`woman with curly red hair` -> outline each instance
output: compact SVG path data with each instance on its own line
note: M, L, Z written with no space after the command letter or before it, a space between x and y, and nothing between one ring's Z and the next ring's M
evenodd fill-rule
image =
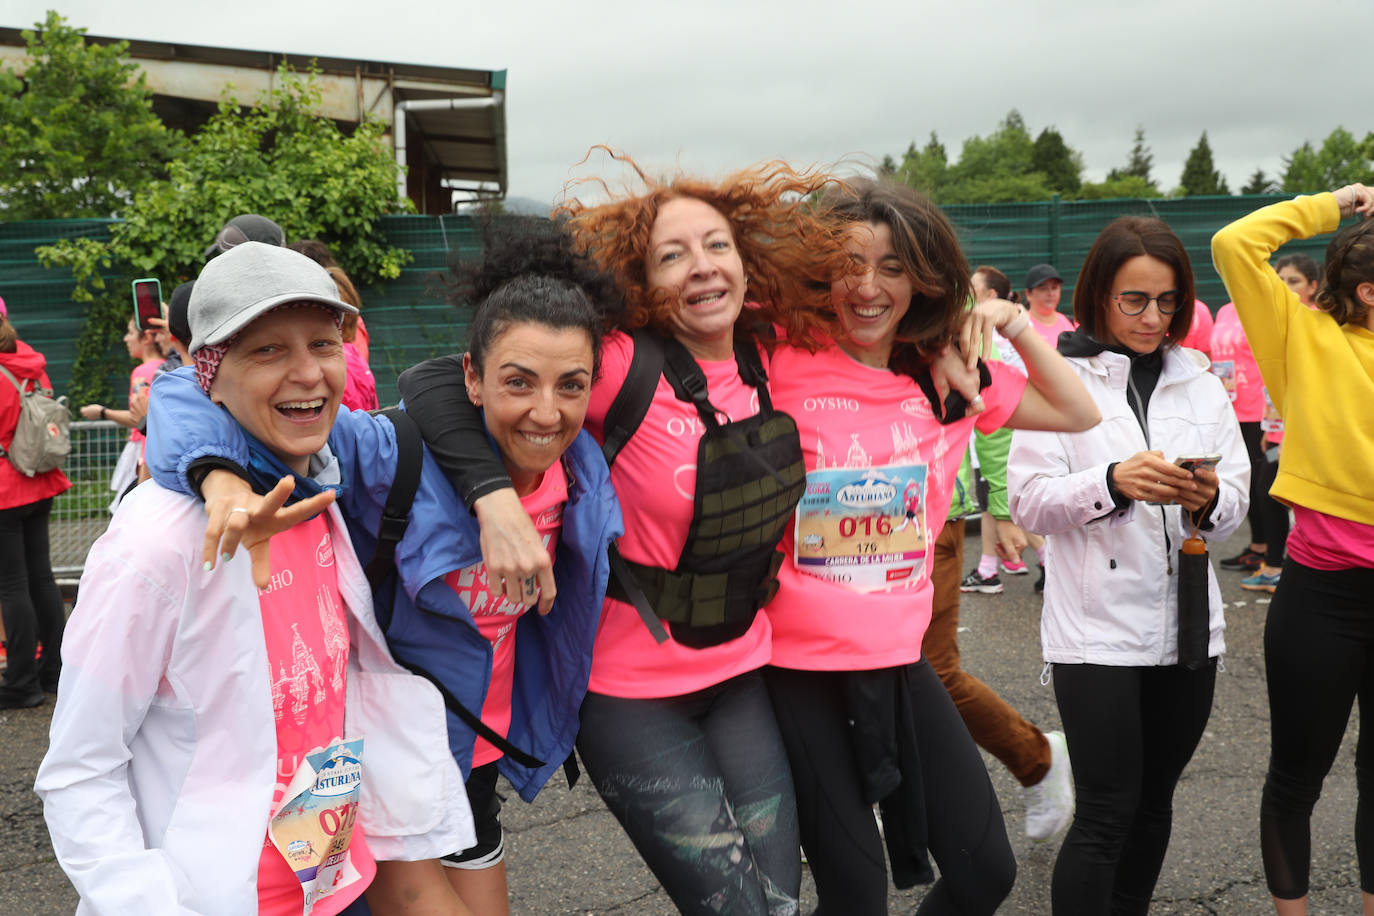
M596 787L678 907L684 912L797 913L800 881L796 806L787 759L760 671L770 658L770 624L758 610L771 596L780 557L775 550L797 502L804 473L795 423L770 405L766 368L772 336L802 345L825 326L829 278L846 270L842 236L813 212L806 199L831 181L772 162L712 184L682 178L659 183L637 170L647 190L591 207L574 201L564 208L573 244L615 279L626 303L619 330L607 335L586 426L606 447L626 522L594 650L588 693L582 707L578 749ZM547 561L500 468L472 453L474 412L464 402L458 365L449 357L414 368L399 383L407 404L457 489L483 522L484 554L494 580L504 575L510 588L535 577L551 598Z

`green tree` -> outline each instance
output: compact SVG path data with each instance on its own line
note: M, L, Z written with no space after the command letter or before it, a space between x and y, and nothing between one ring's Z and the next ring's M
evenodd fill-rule
M1180 192L1182 196L1219 195L1230 195L1226 180L1214 166L1212 153L1205 129L1197 144L1189 154L1185 162L1180 181Z
M1109 176L1104 182L1084 183L1077 194L1078 199L1093 200L1128 198L1158 198L1163 196L1160 190L1152 183L1137 175L1121 175L1117 172L1116 177Z
M1245 186L1240 190L1239 194L1250 195L1271 194L1279 190L1276 182L1267 175L1262 168L1257 168Z
M410 253L387 244L377 225L378 216L412 209L409 199L397 199L397 167L382 137L383 124L370 120L346 135L333 120L319 114L320 94L313 71L299 75L283 65L271 89L260 97L256 107L244 111L227 95L205 127L191 138L184 152L169 164L168 177L143 187L124 211L124 221L113 227L109 243L77 238L38 250L47 266L71 266L76 277L75 300L94 300L105 285L98 272L113 265L134 276L158 276L167 290L198 273L205 248L225 222L237 214L252 212L269 216L282 226L288 239L317 238L328 242L338 262L360 285L398 276ZM78 357L73 369L73 385L103 385L104 363L123 327L97 318L94 310L78 343ZM120 284L114 290L128 307Z
M942 200L942 192L948 180L949 168L946 149L933 130L925 146L918 151L914 143L910 144L895 174L896 178L938 202Z
M84 42L85 29L72 28L57 12L49 11L45 21L23 32L30 63L22 78L8 65L0 70L0 219L17 220L113 216L124 207L138 189L164 175L167 161L181 148L181 134L167 129L153 110L142 72L126 58L127 42L101 46Z
M1060 133L1054 127L1047 127L1037 136L1032 149L1031 166L1033 171L1043 173L1051 188L1062 194L1071 195L1076 194L1082 184L1082 158L1068 147Z
M1124 168L1110 170L1106 181L1111 182L1125 177L1134 176L1142 179L1152 188L1157 187L1155 182L1151 175L1153 160L1152 152L1145 140L1145 131L1143 126L1138 126L1135 132L1133 144L1127 163Z
M1310 142L1305 142L1284 160L1285 168L1282 180L1283 191L1290 193L1314 192L1328 190L1356 182L1369 183L1374 177L1374 134L1367 135L1363 141L1358 141L1345 128L1338 126L1326 138L1319 149L1314 149Z

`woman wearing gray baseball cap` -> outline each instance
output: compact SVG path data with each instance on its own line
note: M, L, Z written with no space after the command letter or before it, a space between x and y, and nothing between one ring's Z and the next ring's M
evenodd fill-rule
M475 835L459 769L448 750L444 703L434 686L394 662L374 615L370 590L327 482L339 478L328 444L346 375L338 325L353 308L339 301L327 272L294 251L247 241L211 261L197 280L188 310L196 381L250 440L252 468L277 483L266 499L275 509L292 500L270 542L270 567L256 584L248 557L227 558L217 571L201 561L205 514L198 500L151 483L134 489L88 557L78 604L69 624L50 747L36 777L54 847L82 902L79 911L307 914L331 916L358 898L376 875L378 860L425 860L471 844Z

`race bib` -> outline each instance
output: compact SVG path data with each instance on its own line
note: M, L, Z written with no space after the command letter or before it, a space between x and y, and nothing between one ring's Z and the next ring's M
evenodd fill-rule
M1221 380L1230 400L1235 403L1237 396L1235 370L1235 364L1233 360L1214 360L1211 364L1211 372Z
M346 742L340 741L308 755L293 777L286 790L287 801L269 823L268 833L273 843L300 881L304 892L303 916L308 916L316 902L358 880L361 876L351 863L348 852L356 819L362 777L361 762L363 739Z
M910 586L924 578L927 543L925 515L927 466L918 464L863 468L813 470L808 472L806 491L796 512L794 562L800 571L865 592Z

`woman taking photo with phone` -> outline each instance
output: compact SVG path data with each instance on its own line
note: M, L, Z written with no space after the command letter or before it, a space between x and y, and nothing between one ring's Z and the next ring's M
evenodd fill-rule
M1354 698L1360 697L1361 730L1356 759L1360 800L1354 815L1364 914L1374 913L1374 808L1366 794L1374 709L1370 662L1374 636L1369 596L1374 593L1374 494L1369 457L1374 451L1374 219L1374 190L1356 183L1336 190L1267 206L1227 226L1212 239L1213 259L1236 307L1270 395L1285 423L1283 451L1270 495L1293 508L1294 521L1283 566L1266 621L1265 656L1271 720L1271 756L1261 802L1261 849L1267 882L1278 914L1306 914L1309 882L1311 813L1345 734ZM1342 217L1354 215L1359 221L1338 233L1326 248L1325 281L1312 311L1302 300L1300 284L1287 283L1268 266L1271 254L1286 242L1336 230Z
M1180 557L1181 544L1195 532L1207 541L1225 540L1244 518L1248 502L1249 462L1227 394L1203 355L1179 346L1190 328L1194 298L1191 265L1179 238L1160 220L1122 217L1105 227L1087 255L1073 294L1078 329L1059 346L1101 409L1102 423L1083 433L1015 432L1007 466L1012 520L1047 536L1050 544L1041 634L1071 757L1077 809L1055 866L1052 893L1055 914L1146 913L1169 841L1174 787L1200 739L1211 710L1217 658L1224 650L1222 603L1215 576L1203 556ZM1174 463L1181 456L1205 456L1219 463L1190 472ZM1181 613L1198 628L1181 665ZM1180 594L1184 559L1199 579Z

